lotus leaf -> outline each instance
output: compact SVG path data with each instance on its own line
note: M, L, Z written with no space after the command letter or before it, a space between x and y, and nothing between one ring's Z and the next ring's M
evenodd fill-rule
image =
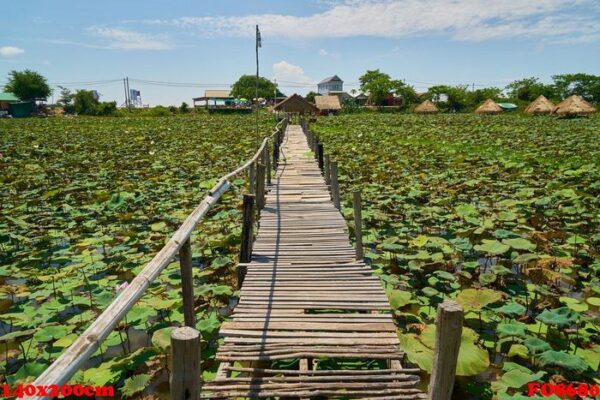
M465 313L471 311L480 311L486 306L501 300L502 298L502 293L491 289L465 289L458 294L456 301L462 306Z
M474 249L481 252L491 255L501 255L507 252L511 247L496 240L488 240L484 239L483 244L474 246Z
M521 323L517 322L511 322L509 323L502 323L498 324L496 330L499 337L526 337L526 324Z
M412 293L398 290L392 290L389 294L390 305L391 305L393 309L397 310L403 307L411 302L411 294Z
M577 321L578 317L577 313L573 311L568 307L563 307L555 309L546 309L540 314L535 319L548 325L552 325L556 326L560 328L569 326Z
M511 303L506 303L506 304L499 308L495 309L495 311L501 314L511 317L516 317L524 315L526 311L526 308L520 304L513 302L509 302Z
M530 353L535 354L541 353L551 349L551 346L545 341L541 339L535 337L531 337L524 340L523 343L526 346Z
M542 366L554 366L566 369L575 373L582 373L588 368L588 364L578 356L560 351L548 350L539 355L538 358L539 361Z
M121 390L123 395L127 397L132 397L132 396L141 392L147 387L148 383L152 378L152 376L147 374L138 374L140 375L135 375L129 378L125 379L124 384Z

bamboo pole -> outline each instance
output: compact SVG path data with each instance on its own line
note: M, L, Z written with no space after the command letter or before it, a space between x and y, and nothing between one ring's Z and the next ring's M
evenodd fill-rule
M266 168L264 164L258 164L257 169L256 192L256 199L257 209L261 211L264 206L265 202L265 182Z
M201 383L200 378L200 334L196 329L189 327L182 327L173 330L171 334L171 352L173 364L173 368L170 379L170 386L171 398L174 400L198 400L200 396Z
M243 199L243 222L241 240L240 259L239 257L240 263L249 263L251 260L253 237L254 214L253 212L255 197L254 195L244 194ZM238 288L241 288L246 272L247 268L246 266L238 266L237 274L238 282Z
M251 194L255 194L255 187L256 173L255 169L256 164L252 163L249 167L248 172L249 186L249 190Z
M332 199L335 207L340 211L340 194L338 178L338 174L337 161L331 161L330 164L330 169L331 189Z
M445 301L438 306L436 321L436 340L432 374L431 376L429 390L430 400L451 400L455 379L458 356L460 347L462 330L464 317L462 308L455 301Z
M353 196L354 217L355 227L355 234L356 242L355 246L356 256L356 260L362 261L364 256L363 252L362 229L361 192L359 191L354 191Z
M185 325L191 327L195 327L194 295L193 287L192 256L190 237L184 243L179 251L181 278L184 318Z
M331 179L330 178L330 156L329 154L325 154L324 157L324 171L323 169L325 182L329 187Z

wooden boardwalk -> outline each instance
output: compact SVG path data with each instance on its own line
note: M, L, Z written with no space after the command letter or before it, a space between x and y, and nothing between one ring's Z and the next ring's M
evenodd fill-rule
M202 398L320 398L403 399L426 398L421 392L414 388L419 379L415 370L402 369L400 362L402 355L388 301L379 280L363 262L355 260L355 250L350 244L345 221L330 199L329 191L300 126L292 125L288 127L282 153L282 160L267 194L250 263L241 265L247 267L239 302L230 321L223 324L220 333L224 340L216 356L220 364L217 378L202 387ZM324 358L352 360L385 360L384 369L350 369L326 370L314 367L312 361ZM272 367L273 360L299 359L296 368L284 370Z

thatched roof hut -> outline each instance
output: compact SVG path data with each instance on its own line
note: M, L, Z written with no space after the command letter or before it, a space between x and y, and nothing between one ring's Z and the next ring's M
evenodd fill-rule
M596 108L595 108L589 103L580 96L576 95L573 95L559 103L553 110L552 113L563 117L570 117L586 115L596 112Z
M498 114L502 112L503 111L501 107L494 101L492 99L488 99L474 111L476 112L474 113L485 114Z
M335 95L324 95L322 96L315 96L315 102L316 106L321 113L334 112L338 112L341 108L339 97Z
M426 114L430 114L439 112L438 108L433 102L429 100L424 100L421 104L416 107L415 106L414 112L417 113Z
M547 99L544 95L540 95L531 103L526 107L525 112L531 114L539 115L544 114L550 114L555 106L551 101Z
M309 102L297 94L292 94L294 95L288 97L274 106L274 110L286 112L291 113L297 113L301 114L310 113L317 111L317 109L315 105Z

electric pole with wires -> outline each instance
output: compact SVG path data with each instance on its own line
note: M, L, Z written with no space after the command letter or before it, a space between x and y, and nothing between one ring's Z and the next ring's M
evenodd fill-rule
M259 48L262 47L260 31L258 25L256 25L256 71L255 94L255 125L256 123L255 132L255 144L256 150L258 150L259 144L259 101L258 97L259 81Z

